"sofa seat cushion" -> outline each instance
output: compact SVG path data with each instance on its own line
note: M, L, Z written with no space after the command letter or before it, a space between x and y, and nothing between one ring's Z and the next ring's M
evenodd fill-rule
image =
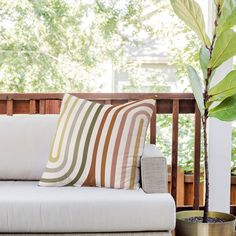
M134 190L124 190L89 187L78 188L76 187L50 187L52 188L39 187L37 181L0 181L0 232L97 232L139 231L157 231L172 230L175 226L175 205L173 199L170 194L165 193L161 194L145 194L142 189Z

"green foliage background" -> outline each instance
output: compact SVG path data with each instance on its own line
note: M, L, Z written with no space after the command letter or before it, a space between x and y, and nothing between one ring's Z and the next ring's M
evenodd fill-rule
M186 63L191 64L200 71L200 67L198 63L198 55L199 41L196 35L176 17L168 0L129 0L125 1L119 0L84 0L79 1L73 0L0 0L0 92L93 92L102 91L103 85L99 79L105 71L104 62L112 64L113 69L128 71L129 77L129 85L121 91L142 91L143 80L148 81L152 85L149 89L150 92L170 92L164 86L166 82L164 75L153 70L137 70L136 64L128 63L129 57L126 50L128 46L138 46L143 44L143 36L151 38L158 38L165 43L170 63L175 66L178 78L177 82L183 88L180 92L190 91L189 85L186 81ZM193 168L193 116L180 116L180 125L179 164L183 166L186 172L191 172ZM157 129L157 145L170 160L171 153L171 116L161 114L158 118ZM159 16L161 20L163 13L171 18L168 22L151 20L153 16ZM180 46L176 43L182 40L186 43ZM153 6L154 11L148 12L149 6ZM235 161L235 151L233 157L232 167Z

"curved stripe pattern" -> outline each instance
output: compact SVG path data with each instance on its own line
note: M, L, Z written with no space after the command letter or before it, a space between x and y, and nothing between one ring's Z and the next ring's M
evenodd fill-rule
M135 189L139 187L139 159L142 155L147 129L154 109L155 103L155 99L148 99L140 101L134 101L120 105L104 105L82 99L66 94L63 99L62 103L61 112L58 122L57 129L53 142L46 169L39 183L40 186L94 186L116 188Z

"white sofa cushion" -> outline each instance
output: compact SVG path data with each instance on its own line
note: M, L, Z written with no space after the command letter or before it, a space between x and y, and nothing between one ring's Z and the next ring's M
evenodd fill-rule
M46 166L47 161L53 137L55 133L58 115L25 115L5 116L0 116L0 179L6 179L39 180Z
M0 232L82 232L105 232L128 231L161 231L174 229L175 225L175 204L173 199L170 194L165 193L161 194L145 194L142 189L136 190L123 190L88 187L79 188L73 187L66 187L62 188L58 187L47 188L37 186L37 181L0 181Z
M4 115L0 117L0 179L25 180L39 180L46 166L53 138L56 131L56 127L59 115L22 115L6 116ZM161 156L154 145L146 144L144 150L144 156Z

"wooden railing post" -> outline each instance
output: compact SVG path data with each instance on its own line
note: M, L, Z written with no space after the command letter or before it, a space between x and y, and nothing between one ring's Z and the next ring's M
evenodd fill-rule
M10 116L12 116L14 112L13 111L13 100L11 99L9 100L7 100L6 110L6 114Z
M172 117L173 115L172 124L172 168L171 172L172 176L171 185L171 193L176 203L177 197L177 178L178 160L178 132L179 114L179 100L175 99L174 101L173 99Z
M150 143L152 144L156 144L156 122L157 104L156 102L154 109L150 124Z
M36 100L30 100L29 107L29 113L32 114L36 114Z
M40 99L39 104L39 113L41 114L45 114L46 110L46 100L42 99Z

